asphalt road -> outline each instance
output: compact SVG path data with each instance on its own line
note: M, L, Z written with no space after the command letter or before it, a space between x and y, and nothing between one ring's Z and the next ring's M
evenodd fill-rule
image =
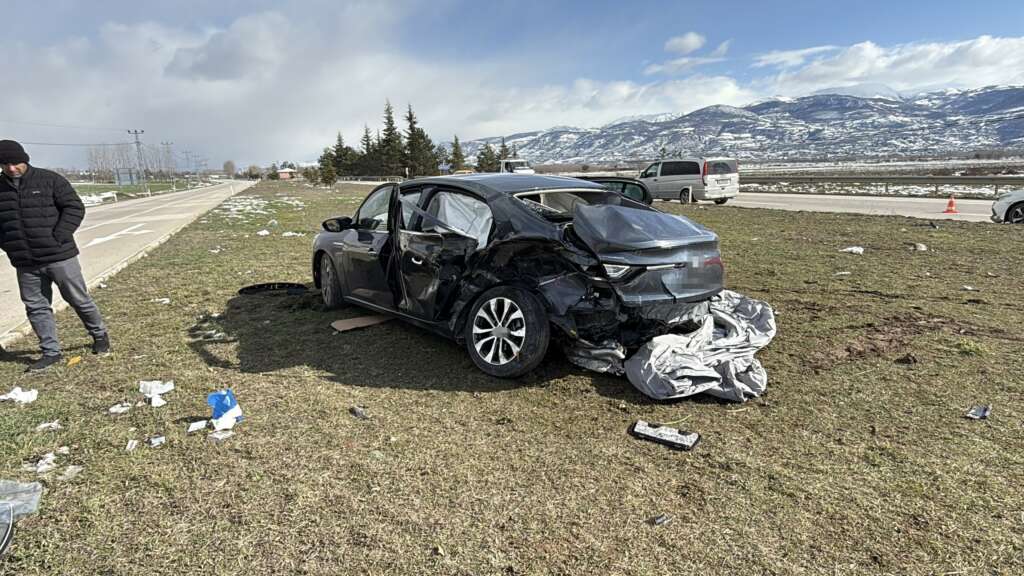
M877 215L896 215L937 220L942 219L949 219L971 221L990 221L992 200L957 200L956 203L959 214L944 214L948 199L824 195L760 193L741 193L739 197L729 201L730 205L745 207L804 211L858 213Z
M126 265L232 195L251 186L251 182L235 181L199 189L163 194L151 197L87 207L85 220L75 235L81 253L79 257L86 280L92 286L121 269ZM6 257L0 256L0 344L15 338L17 329L26 323L24 308L20 300L15 272ZM55 289L55 306L64 307Z

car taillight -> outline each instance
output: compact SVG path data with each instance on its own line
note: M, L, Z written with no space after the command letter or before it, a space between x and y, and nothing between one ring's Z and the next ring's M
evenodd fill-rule
M706 160L703 164L702 171L702 182L706 185L707 183L706 178L707 180L708 170L708 164Z
M716 265L721 266L724 270L724 263L720 256L713 256L705 259L703 265L706 267Z

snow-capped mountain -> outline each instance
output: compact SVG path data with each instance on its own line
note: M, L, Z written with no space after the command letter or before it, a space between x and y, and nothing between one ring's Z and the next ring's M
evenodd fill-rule
M668 155L728 154L742 158L793 158L906 156L968 153L975 150L998 148L1024 149L1024 86L1000 86L969 90L946 90L914 95L900 95L877 86L861 86L849 91L863 91L874 97L832 93L765 100L743 107L711 106L685 114L663 114L620 119L597 128L560 127L505 136L507 145L533 163L621 161L659 157L663 147ZM485 142L498 147L500 136L464 142L466 155L471 158Z

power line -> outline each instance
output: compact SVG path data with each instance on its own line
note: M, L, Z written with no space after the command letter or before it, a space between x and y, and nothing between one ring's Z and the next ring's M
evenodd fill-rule
M75 146L82 147L105 146L114 146L129 145L134 142L99 143L57 143L35 142L28 142L22 141L19 143L23 144L39 146L69 146L73 147Z
M57 128L87 130L110 131L115 131L119 132L123 129L116 128L92 126L82 126L59 124L55 124L32 122L8 120L0 120L0 124L10 124L32 126Z

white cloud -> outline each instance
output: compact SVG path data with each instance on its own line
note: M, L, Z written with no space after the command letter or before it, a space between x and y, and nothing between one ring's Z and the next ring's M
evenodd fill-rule
M701 48L706 43L706 38L702 35L691 31L679 36L672 37L664 43L664 51L678 53L683 55L691 53Z
M724 57L727 53L732 43L732 38L719 44L717 48L709 54L713 58L720 58Z
M862 42L839 50L828 56L817 59L799 67L788 67L775 76L758 83L767 87L774 93L787 94L805 94L822 88L871 83L883 84L900 91L910 91L923 88L945 87L970 88L996 84L1024 84L1024 37L1008 38L981 36L967 41L943 43L913 43L883 47L871 42Z
M754 67L766 67L789 68L802 65L808 58L815 55L837 50L839 47L828 45L802 49L781 51L772 51L755 57Z
M643 73L647 75L665 74L674 75L689 71L699 66L720 62L725 58L717 57L682 57L658 64L650 64L644 68Z

